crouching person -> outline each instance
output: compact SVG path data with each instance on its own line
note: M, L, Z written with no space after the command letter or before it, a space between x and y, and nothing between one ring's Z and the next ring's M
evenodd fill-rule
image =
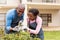
M42 21L41 17L38 16L39 12L38 10L33 8L34 9L30 9L28 12L28 18L27 22L28 20L29 29L28 30L31 35L31 37L34 37L32 38L36 37L42 39L40 40L44 40L44 34L42 28ZM36 36L35 37L35 35L36 35Z
M6 15L6 22L5 33L9 34L10 33L15 33L16 32L15 28L18 24L20 20L23 20L24 12L25 7L24 6L23 4L19 4L17 8L9 10Z

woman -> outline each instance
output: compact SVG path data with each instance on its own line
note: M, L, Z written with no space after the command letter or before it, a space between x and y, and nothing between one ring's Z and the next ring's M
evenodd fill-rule
M29 31L32 37L35 37L35 35L38 35L36 37L40 38L42 40L44 40L44 36L42 28L42 19L38 16L39 12L38 10L33 8L34 9L30 9L28 12L28 23L29 27L28 31Z

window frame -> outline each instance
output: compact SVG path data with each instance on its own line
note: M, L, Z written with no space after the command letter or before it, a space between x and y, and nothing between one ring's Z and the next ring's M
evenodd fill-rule
M0 4L7 4L7 0L0 0Z
M51 1L47 0L42 0L42 2L47 3L56 3L56 0L49 0Z
M32 0L27 0L27 2L32 2Z
M40 13L40 17L41 17L43 21L43 25L42 23L43 27L44 25L48 26L49 25L47 24L52 22L52 14L47 14L43 13L45 14Z

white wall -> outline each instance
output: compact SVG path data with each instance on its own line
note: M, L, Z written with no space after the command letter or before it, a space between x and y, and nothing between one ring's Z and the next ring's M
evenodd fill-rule
M20 1L18 0L7 0L6 3L7 4L0 4L0 5L7 6L17 6L18 5ZM2 0L2 1L3 1L4 0Z
M37 2L42 3L42 0L32 0L32 2L36 2L37 4ZM56 3L60 3L60 0L56 0Z
M34 2L39 3L37 2L41 3L43 1L41 0L32 0L32 2Z
M7 5L11 6L15 6L19 4L19 0L7 0Z
M49 26L60 26L60 10L58 11L56 12L58 13L52 13L52 23L49 23Z
M60 0L56 0L56 3L60 3Z

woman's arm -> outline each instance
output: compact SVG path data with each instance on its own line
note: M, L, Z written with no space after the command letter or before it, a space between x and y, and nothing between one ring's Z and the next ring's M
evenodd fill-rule
M36 30L29 29L29 32L34 34L38 34L41 28L42 24L42 19L41 18L37 19L36 24L37 22L37 25Z

